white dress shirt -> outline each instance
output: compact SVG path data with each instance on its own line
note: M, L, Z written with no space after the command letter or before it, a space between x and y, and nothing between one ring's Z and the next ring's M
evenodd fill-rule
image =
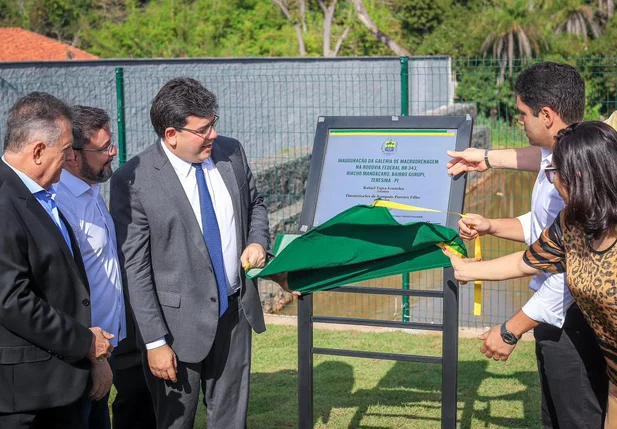
M231 196L213 160L209 158L201 162L206 182L212 201L220 232L228 295L232 295L239 290L240 286L236 225ZM172 153L161 140L160 144L176 173L193 211L203 235L203 232L198 186L193 165ZM159 347L166 344L165 338L161 338L153 342L146 344L148 350Z
M567 286L565 274L551 274L544 273L534 276L529 285L535 293L521 310L529 317L538 322L543 322L561 328L565 320L565 314L572 303L573 299ZM525 241L528 246L534 243L545 229L550 227L558 213L565 207L565 203L556 190L546 177L544 170L552 161L552 150L542 148L541 166L533 189L531 211L518 217L524 230Z
M61 221L57 207L52 206L51 200L56 201L56 193L53 187L45 189L24 173L17 169L7 162L4 156L2 156L2 160L8 167L12 169L45 210L59 228L72 254L73 252L72 245L68 233L67 226Z
M117 248L116 234L114 225L104 200L100 193L100 185L96 184L92 186L63 169L60 182L54 185L57 193L56 201L60 209L71 226L79 244L90 288L91 302L91 314L92 326L98 326L116 337L109 342L115 347L126 335L125 307Z

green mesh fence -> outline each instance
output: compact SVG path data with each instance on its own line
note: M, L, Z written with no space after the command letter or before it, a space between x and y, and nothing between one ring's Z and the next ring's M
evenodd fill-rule
M295 232L301 210L315 129L318 116L354 116L399 115L405 110L414 115L456 115L470 113L476 120L472 144L477 147L514 148L528 145L522 129L516 124L516 108L513 84L517 75L532 62L517 61L512 68L504 68L499 61L486 59L451 59L447 57L409 58L407 86L401 82L402 61L398 58L223 60L177 60L112 62L0 64L0 113L5 119L9 108L17 98L32 91L47 91L71 103L91 105L106 109L113 118L113 131L117 136L116 68L123 68L126 148L127 160L157 141L149 120L150 103L159 88L170 78L187 75L201 81L217 95L220 108L219 134L235 137L243 143L269 210L272 236L282 232ZM507 217L520 215L528 210L535 174L495 171L481 175L469 175L465 211L480 213L488 217ZM506 282L489 282L484 284L484 315L474 318L471 287L460 287L460 326L479 328L502 322L522 306L531 295L525 280ZM394 320L403 319L403 303L400 297L343 294L326 292L315 294L315 314ZM584 75L587 85L587 119L599 119L616 109L617 66L614 58L569 60ZM409 298L406 320L441 324L442 312L441 300L436 298ZM260 289L265 312L295 315L296 302L272 283L263 280ZM415 289L441 289L441 271L429 271L409 275L409 287ZM482 242L485 257L491 258L522 249L521 245L486 237ZM398 276L362 283L368 286L401 288L403 278ZM0 125L0 133L4 134L4 119Z

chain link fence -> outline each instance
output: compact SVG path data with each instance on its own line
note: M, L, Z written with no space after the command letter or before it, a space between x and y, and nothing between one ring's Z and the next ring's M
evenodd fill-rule
M513 84L517 75L532 62L517 61L512 69L503 67L498 60L436 57L402 59L387 57L383 58L299 59L146 60L45 63L0 63L0 132L3 136L8 109L21 96L33 91L46 91L73 104L83 104L104 108L114 120L113 133L123 129L126 137L126 158L130 158L157 141L149 120L150 103L159 88L172 77L189 76L200 81L217 95L221 117L219 133L237 138L243 143L269 210L272 236L282 232L294 233L301 210L315 129L318 116L456 115L471 113L476 118L472 145L489 148L514 148L528 145L524 133L516 123L516 105ZM400 297L324 293L315 294L315 315L324 315L441 323L442 307L439 298L411 298L405 309ZM469 175L465 210L491 217L508 217L520 215L529 209L534 174L502 171L492 171L483 175ZM473 317L473 294L470 286L460 287L460 323L462 327L480 328L502 322L522 306L529 297L528 280L488 282L484 285L484 315ZM587 119L599 119L610 114L616 108L617 62L612 58L568 60L585 76L587 87ZM261 281L260 288L264 310L271 313L295 315L295 300L270 282ZM441 289L441 270L409 274L409 287L417 289ZM521 245L487 237L482 242L485 257L492 258L522 249ZM398 276L362 283L368 286L401 288L404 278ZM117 71L122 68L124 115L118 115Z

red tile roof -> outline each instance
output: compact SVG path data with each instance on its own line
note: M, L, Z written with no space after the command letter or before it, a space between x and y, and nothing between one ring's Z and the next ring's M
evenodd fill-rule
M75 60L94 60L99 58L89 53L52 39L20 28L8 27L10 28L0 28L0 61L52 61Z

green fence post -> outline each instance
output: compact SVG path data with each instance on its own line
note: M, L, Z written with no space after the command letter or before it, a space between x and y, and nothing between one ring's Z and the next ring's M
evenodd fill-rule
M116 77L116 86L117 108L118 141L118 151L119 165L121 166L126 162L125 123L124 94L124 79L123 68L119 67L115 69Z
M409 92L408 88L409 78L409 57L400 57L400 65L401 69L400 73L401 77L401 116L409 116Z
M409 80L409 57L400 57L401 79L401 116L409 116L409 92L408 88ZM409 322L410 318L409 297L404 295L402 298L402 322ZM410 273L404 273L402 276L402 287L405 291L410 289Z

